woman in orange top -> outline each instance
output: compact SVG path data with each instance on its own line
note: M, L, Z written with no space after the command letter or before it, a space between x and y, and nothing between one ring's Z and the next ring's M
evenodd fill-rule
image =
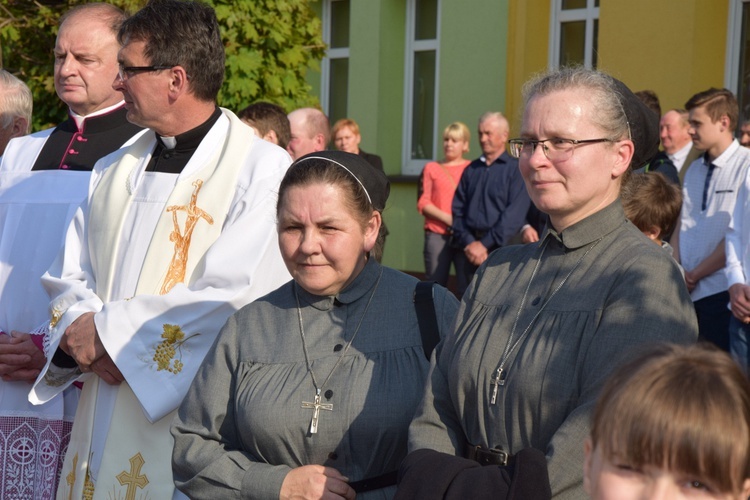
M452 262L457 269L465 257L462 249L454 249L449 243L452 221L451 206L454 194L462 174L470 162L462 157L469 151L470 131L464 123L454 122L444 129L443 140L444 159L440 162L431 162L426 165L422 173L422 188L417 207L420 213L425 216L425 232L424 255L426 279L446 286Z

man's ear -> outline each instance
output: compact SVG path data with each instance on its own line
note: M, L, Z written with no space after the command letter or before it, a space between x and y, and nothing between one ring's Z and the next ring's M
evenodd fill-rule
M263 137L263 139L273 143L277 145L279 144L278 138L276 132L272 129L270 129Z
M718 122L719 121L722 127L722 132L725 130L729 129L730 121L729 117L727 115L723 115L719 118Z
M29 129L29 123L26 117L19 116L15 116L11 125L11 138L21 137L27 134Z
M189 77L186 71L183 67L178 65L171 68L170 73L169 91L171 95L175 97L184 93L187 93L189 89Z
M657 226L653 225L647 230L642 232L648 237L648 238L656 242L660 240L659 239L661 234L661 229Z

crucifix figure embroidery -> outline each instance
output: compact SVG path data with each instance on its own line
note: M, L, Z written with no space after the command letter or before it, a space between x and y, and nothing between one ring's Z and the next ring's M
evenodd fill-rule
M313 402L303 402L301 407L305 409L313 409L313 413L310 426L310 434L316 434L318 429L319 414L321 409L328 411L332 411L334 405L327 403L321 403L320 389L316 394Z
M174 253L169 266L164 282L160 291L161 296L167 293L177 284L184 282L188 257L188 253L193 232L198 221L202 218L206 220L209 224L213 224L213 218L206 212L197 206L197 200L198 194L202 187L203 181L199 179L193 182L194 190L188 205L174 205L167 207L166 211L172 213L174 228L169 237L170 241L174 242ZM177 214L178 211L185 211L187 215L183 232L180 229Z

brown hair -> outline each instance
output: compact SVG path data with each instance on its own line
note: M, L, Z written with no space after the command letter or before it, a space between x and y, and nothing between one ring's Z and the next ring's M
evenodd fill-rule
M338 187L344 195L344 203L352 216L359 221L362 228L366 227L375 209L369 199L367 194L362 186L351 173L332 162L323 158L305 159L304 168L292 166L287 171L279 186L277 205L277 216L285 200L285 194L291 187L302 187L314 184L326 184ZM380 262L382 255L386 236L384 224L381 224L375 245L370 254L374 258Z
M656 114L660 119L662 115L660 103L658 96L654 91L650 90L642 90L633 93L645 106Z
M149 64L156 66L182 66L189 77L190 91L199 101L214 103L222 86L225 74L225 48L221 36L219 24L213 7L198 0L159 0L149 2L139 11L123 22L118 34L118 41L123 45L136 41L145 41L144 55Z
M686 102L685 107L688 111L701 106L705 106L705 110L713 123L717 122L722 116L726 115L729 119L729 129L734 130L737 126L739 115L739 107L736 98L732 92L725 88L719 89L713 87L709 89L694 95Z
M267 102L256 102L246 107L238 113L238 117L256 128L261 137L265 136L271 129L275 132L280 147L286 149L287 145L291 138L291 133L289 121L283 108L279 105Z
M641 231L647 231L653 226L660 228L660 237L671 233L679 216L682 204L682 194L680 188L669 181L660 172L649 172L631 175L623 184L620 195L626 217Z
M721 492L738 494L742 491L744 480L750 477L750 384L740 368L726 353L706 344L683 346L659 344L620 366L606 382L594 411L591 438L594 448L598 446L605 458L613 458L635 468L651 465L695 477Z

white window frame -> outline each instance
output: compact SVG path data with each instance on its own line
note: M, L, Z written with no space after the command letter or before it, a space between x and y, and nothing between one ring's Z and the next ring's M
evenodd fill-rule
M324 0L322 6L323 32L323 40L328 48L321 64L321 97L320 95L321 106L326 115L330 115L329 105L330 87L330 64L332 59L349 59L350 55L350 47L334 48L330 48L331 38L331 3L342 0Z
M416 0L407 0L406 25L405 72L404 91L404 106L402 168L402 175L419 175L426 162L433 160L436 156L437 145L439 80L440 70L440 52L441 0L437 0L436 38L429 40L415 40L416 32L415 28L416 16ZM430 154L431 158L427 159L411 159L412 139L413 106L414 64L414 56L416 52L434 50L436 59L435 68L435 94L433 116L435 117L433 125L433 150Z
M736 95L738 94L737 84L739 76L739 58L741 53L741 49L740 45L742 33L742 12L744 4L750 3L750 0L730 0L728 16L727 42L726 49L725 72L724 84L726 88L730 90Z
M585 21L584 60L584 66L592 69L594 44L593 44L595 20L599 20L599 7L595 7L595 0L587 0L587 8L562 10L562 0L551 0L550 33L551 32L548 56L548 65L550 69L555 69L559 67L560 55L560 46L561 24L566 22Z

